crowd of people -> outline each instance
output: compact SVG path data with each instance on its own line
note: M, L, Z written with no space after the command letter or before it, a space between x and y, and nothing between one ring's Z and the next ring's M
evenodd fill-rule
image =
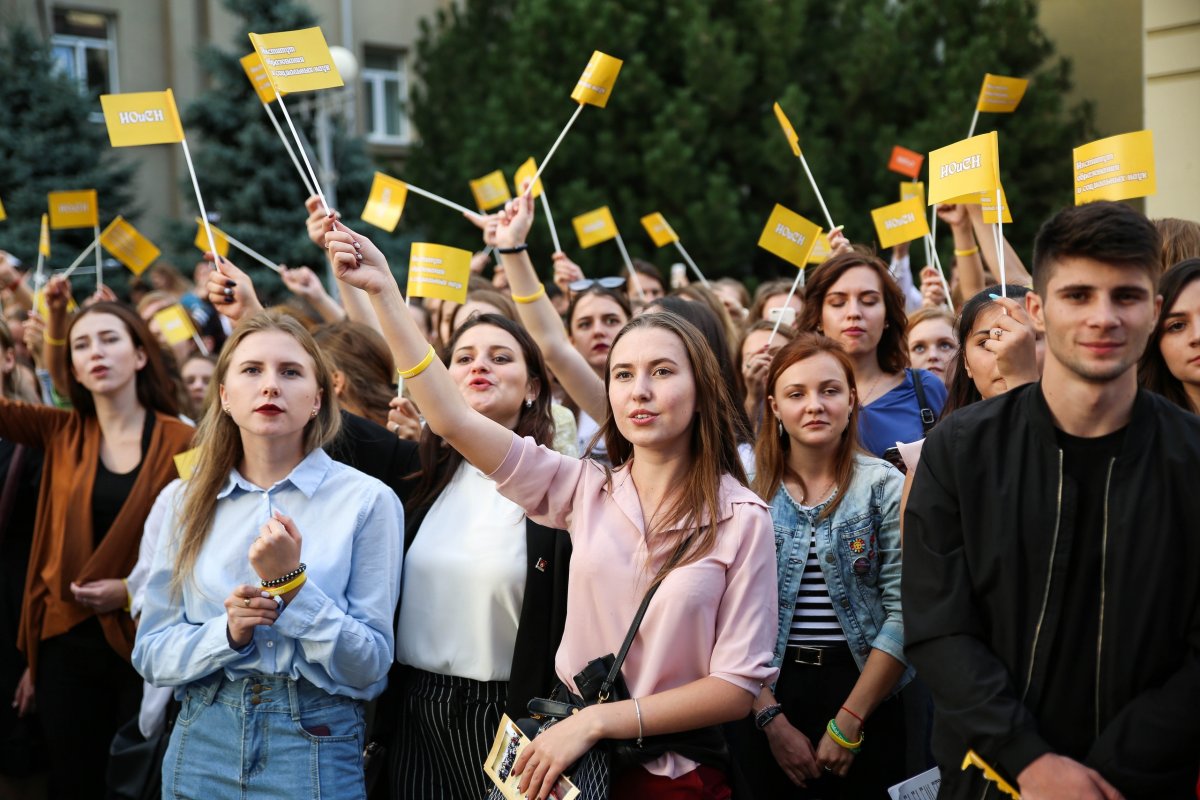
M1064 209L1043 223L1026 262L970 205L939 206L956 248L948 282L932 267L914 273L906 244L881 257L835 231L829 255L793 294L791 281L691 283L640 259L614 277L587 278L565 252L543 258L526 247L535 202L523 195L486 218L465 303L404 297L381 250L311 199L296 215L337 280L333 296L309 267L284 270L288 301L264 309L248 272L208 252L188 280L171 265L155 265L127 298L103 288L74 307L69 281L55 276L42 288L1 252L0 393L0 672L14 699L0 714L0 785L16 796L214 798L314 797L455 800L500 795L482 768L503 719L536 721L511 768L524 795L542 800L568 775L586 798L886 798L888 788L938 765L941 798L1000 798L997 777L1031 800L1200 797L1200 759L1200 495L1191 483L1200 455L1200 223L1149 219L1123 204L1100 202ZM168 345L153 315L181 303L198 330L194 340ZM997 285L998 247L1004 247L1008 286ZM989 768L962 770L968 752Z

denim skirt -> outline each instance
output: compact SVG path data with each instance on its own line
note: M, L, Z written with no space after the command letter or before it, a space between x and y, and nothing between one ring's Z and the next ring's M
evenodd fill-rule
M304 680L293 680L279 676L258 676L230 681L221 673L187 685L163 764L163 800L253 800L271 798L282 800L360 800L365 797L363 765L364 729L363 704L358 700L332 695Z

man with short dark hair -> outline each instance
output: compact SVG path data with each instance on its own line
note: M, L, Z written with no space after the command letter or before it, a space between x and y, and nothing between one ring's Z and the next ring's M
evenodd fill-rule
M1154 326L1161 301L1156 292L1160 250L1157 232L1145 217L1120 204L1099 202L1061 211L1041 227L1034 250L1035 291L1026 298L1030 316L1045 333L1047 348L1042 381L960 410L935 427L925 444L906 511L902 595L908 656L931 689L935 703L933 749L943 773L942 798L981 798L986 794L980 771L959 771L966 752L973 749L1028 800L1193 797L1200 760L1200 439L1200 419L1137 387L1136 365Z

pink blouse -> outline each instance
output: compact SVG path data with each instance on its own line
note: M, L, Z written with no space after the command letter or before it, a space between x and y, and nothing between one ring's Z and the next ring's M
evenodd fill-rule
M762 684L775 680L777 670L771 667L778 619L776 560L771 519L766 503L730 475L722 477L717 539L713 550L699 560L671 572L652 599L621 672L633 697L642 697L675 688L708 676L719 677L757 697ZM618 650L654 575L667 556L666 550L650 556L639 498L627 467L614 471L609 489L604 468L596 462L567 457L516 435L505 460L491 476L500 492L518 504L539 524L570 530L573 545L565 632L555 660L557 677L574 691L573 676L592 660ZM644 765L649 772L674 779L694 769L696 763L672 754Z

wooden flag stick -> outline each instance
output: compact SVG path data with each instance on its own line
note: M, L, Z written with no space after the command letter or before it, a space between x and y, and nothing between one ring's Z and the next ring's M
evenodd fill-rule
M645 303L645 295L637 272L634 268L632 262L622 238L618 230L615 239L630 276L630 280L632 283L638 296L639 301Z
M471 210L465 207L426 190L420 188L410 183L404 182L410 192L427 198L467 215L481 218L486 216L477 211Z
M279 123L270 106L266 103L262 103L264 109L267 113L289 156L292 162L299 173L309 197L317 194L306 173L300 163L291 144Z
M788 295L782 308L789 308L791 300L804 277L804 265L798 269L798 273L792 284ZM767 343L768 350L782 322L784 316L781 312L777 318Z
M404 378L398 375L397 382L397 398L403 398L404 382ZM411 297L407 293L407 289L406 287L405 305L406 309L410 308L410 303Z
M206 234L210 249L215 259L215 268L220 272L221 259L217 249L204 204L186 138L180 139L190 177L194 190L200 214L200 218Z
M96 249L99 245L99 237L97 237L75 260L64 272L60 273L60 277L68 278L82 263L95 247Z
M554 252L561 252L560 241L556 229L544 186L540 197L544 213L546 217L553 243Z
M210 355L210 352L197 332L193 330L192 338L202 355L206 357Z
M828 222L831 232L837 227L833 222L829 211L802 152L799 157L804 170L815 193Z
M541 161L538 169L533 177L529 182L526 194L531 192L538 179L552 158L565 136L574 123L576 119L582 111L584 107L584 103L580 103L571 117L556 139L545 158Z
M241 242L226 232L225 235L226 240L232 245L277 273L282 275L284 271L281 266L271 261L254 250Z
M946 303L951 313L955 313L955 309L950 294L950 288L944 271L941 264L940 259L932 245L931 237L927 234L926 239L927 250L932 256L934 266L938 273L941 280L946 298Z
M973 137L979 116L978 102L977 104L967 135L968 139Z
M307 169L307 173L311 180L311 184L315 194L319 197L323 208L328 216L332 216L332 211L328 204L319 181L313 168L289 113L284 102L282 94L277 93L277 100L284 114L285 119L290 130L304 164Z
M104 285L102 271L102 248L96 246L95 250L96 262L96 290L99 291ZM94 225L94 235L97 242L100 237L100 229L98 223Z
M45 257L39 245L34 282L34 288L35 294L44 284L45 279L44 274L44 263Z
M678 238L673 242L687 264L688 264L705 287L711 289L711 285L694 261L687 252Z
M1001 187L997 181L996 194L997 224L996 231L996 243L998 255L999 269L999 275L1001 287L1001 293L1003 297L1007 297L1006 288L1007 284L1005 266L1005 254L1003 244L1004 240L1003 235L1003 211L1001 207Z

